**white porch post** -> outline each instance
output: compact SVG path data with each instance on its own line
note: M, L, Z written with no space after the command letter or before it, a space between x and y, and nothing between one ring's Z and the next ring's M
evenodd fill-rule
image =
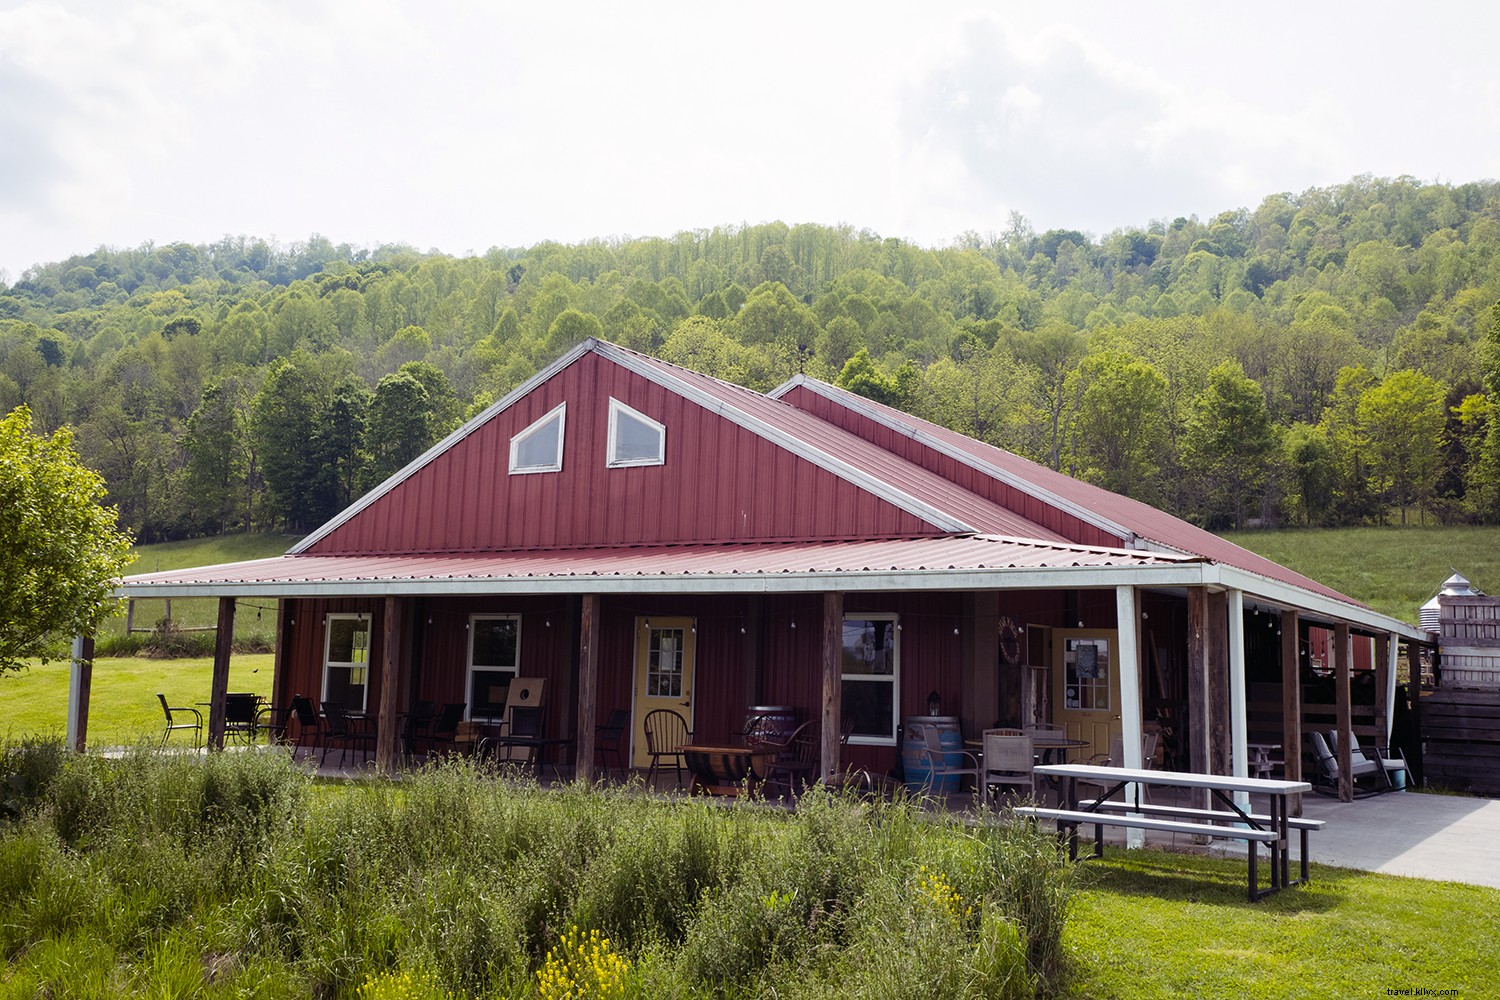
M1392 723L1394 712L1397 669L1399 662L1399 636L1391 632L1386 639L1386 683L1385 714L1386 744L1389 748L1393 730Z
M93 661L93 638L79 635L74 638L71 651L70 680L66 725L66 746L76 752L82 752L86 749L88 715Z
M1116 587L1117 610L1118 664L1120 685L1123 761L1124 767L1138 769L1143 766L1142 755L1143 729L1139 648L1136 593L1133 587ZM1144 846L1144 830L1128 829L1126 833L1126 847L1132 849Z
M1230 700L1231 772L1234 777L1248 777L1248 736L1243 591L1233 589L1228 591L1229 664L1230 680L1229 688ZM1248 809L1249 801L1248 793L1235 793L1236 802L1244 809Z

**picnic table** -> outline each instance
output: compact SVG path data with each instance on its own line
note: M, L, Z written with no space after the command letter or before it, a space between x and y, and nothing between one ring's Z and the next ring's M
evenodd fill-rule
M1307 782L1079 764L1038 765L1034 770L1037 775L1062 782L1063 806L1059 808L1017 807L1016 814L1055 821L1059 834L1067 836L1070 858L1077 860L1078 826L1095 826L1094 858L1103 856L1103 828L1110 827L1185 834L1203 838L1244 840L1248 847L1248 895L1252 902L1288 886L1308 881L1308 833L1323 827L1322 821L1290 817L1287 797L1311 790ZM1209 792L1211 808L1159 805L1145 800L1144 789L1151 787L1187 788ZM1260 814L1241 807L1232 797L1239 792L1267 797L1267 811ZM1258 847L1264 843L1270 853L1270 887L1262 889L1258 883ZM1300 834L1300 878L1290 878L1290 834L1295 828ZM1105 788L1098 798L1081 801L1076 794L1079 780Z

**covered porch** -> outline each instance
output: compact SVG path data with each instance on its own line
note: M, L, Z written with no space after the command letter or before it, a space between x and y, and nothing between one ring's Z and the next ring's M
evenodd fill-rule
M820 776L856 769L887 776L900 767L902 727L910 716L951 716L969 739L990 727L1054 722L1089 744L1078 756L1102 753L1120 735L1125 766L1141 766L1141 735L1149 728L1162 732L1161 766L1207 773L1250 775L1257 744L1280 744L1285 777L1302 778L1303 696L1313 647L1319 648L1338 732L1356 731L1352 679L1364 666L1374 673L1373 726L1387 725L1400 643L1414 656L1422 633L1372 612L1199 557L975 535L871 542L654 546L473 556L298 556L133 577L120 590L130 597L217 597L221 604L208 742L221 747L235 599L277 600L278 634L273 703L284 709L295 695L337 703L369 721L375 766L388 771L398 761L403 718L417 703L463 704L463 718L478 727L499 722L512 680L541 679L540 714L553 760L585 781L595 774L595 731L614 711L627 711L632 721L623 748L632 766L645 767L643 719L655 707L678 712L699 742L726 743L741 733L753 706L790 707L797 723L817 722ZM74 679L69 738L80 749L86 742L88 674L82 655ZM1373 662L1355 664L1357 636L1372 639Z

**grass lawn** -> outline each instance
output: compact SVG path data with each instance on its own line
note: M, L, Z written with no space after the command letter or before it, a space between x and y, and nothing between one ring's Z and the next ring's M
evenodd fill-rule
M302 537L295 535L255 533L137 546L137 561L126 570L128 574L137 575L182 568L252 560L282 555ZM260 602L239 601L235 631L237 636L274 633L274 599ZM171 602L172 616L182 627L215 626L217 619L217 599L176 599ZM149 628L165 615L165 602L161 600L137 600L134 621L135 628ZM127 625L123 605L120 615L108 621L101 630L101 636L123 634Z
M129 745L142 739L159 740L165 721L156 695L163 692L173 706L195 706L210 699L213 658L164 660L133 658L102 658L95 660L90 697L88 743L91 747ZM17 674L0 675L0 704L5 708L0 720L0 737L13 741L29 736L62 736L65 731L70 674L67 661L57 661ZM231 657L229 691L251 691L269 698L271 691L273 656L269 654L237 654ZM187 743L192 734L176 733L172 741Z
M1436 594L1445 580L1457 570L1480 590L1500 594L1500 527L1454 527L1381 527L1317 530L1245 531L1224 534L1227 539L1310 577L1399 620L1417 624L1419 607Z
M1252 904L1244 899L1244 861L1198 857L1150 850L1121 853L1085 863L1085 889L1079 893L1063 939L1072 960L1069 996L1082 998L1377 997L1397 989L1456 990L1455 997L1489 996L1500 978L1500 890L1314 866L1311 882Z

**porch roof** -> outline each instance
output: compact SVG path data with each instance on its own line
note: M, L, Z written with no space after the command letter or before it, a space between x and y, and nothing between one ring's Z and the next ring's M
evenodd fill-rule
M298 555L137 575L123 580L116 593L131 598L233 597L412 596L416 595L689 593L716 594L826 591L1092 589L1126 586L1173 588L1196 586L1240 588L1257 606L1297 609L1318 618L1345 621L1361 628L1422 638L1411 626L1363 608L1192 555L1089 546L985 534L837 541L674 544L478 553Z
M897 586L919 589L976 588L984 575L1003 571L1029 574L1027 582L989 582L988 588L1059 585L1030 578L1030 574L1067 573L1067 586L1113 586L1124 582L1120 570L1155 571L1151 578L1165 584L1201 576L1180 570L1203 560L1193 557L980 534L946 536L839 541L671 544L473 553L319 555L294 554L245 562L155 572L124 578L117 592L126 597L387 595L391 594L681 591L726 593L743 592L882 589Z

